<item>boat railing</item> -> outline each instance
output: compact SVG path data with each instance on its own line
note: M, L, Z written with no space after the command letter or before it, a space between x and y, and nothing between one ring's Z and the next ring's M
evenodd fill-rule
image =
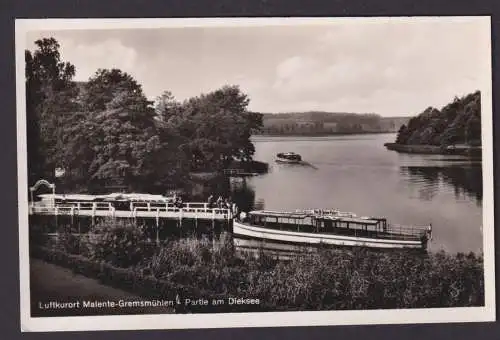
M304 210L296 210L296 213L304 213L316 216L332 216L341 217L360 218L366 218L355 215L357 214L350 212L344 212L337 209L306 209Z
M138 208L139 210L148 211L159 209L169 211L177 211L181 209L184 211L207 211L205 212L211 211L214 209L219 209L224 210L224 208L212 207L208 203L202 202L189 202L176 204L174 203L158 203L140 202L132 203L132 207Z
M288 218L286 217L295 218L305 218L310 216L314 214L307 211L298 211L300 210L294 211L280 211L264 210L260 210L258 211L251 211L250 214L256 216L271 217L275 217Z
M432 229L430 225L424 226L410 226L394 224L392 224L387 226L385 230L388 234L403 235L418 237L423 236L430 233Z

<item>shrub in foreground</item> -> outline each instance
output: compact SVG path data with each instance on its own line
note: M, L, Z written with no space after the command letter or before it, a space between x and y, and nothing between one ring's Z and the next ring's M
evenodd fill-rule
M155 251L155 245L144 239L143 227L135 224L131 221L125 220L111 220L100 223L93 227L92 233L88 235L87 248L88 256L97 261L105 261L115 266L125 268L137 265L146 259L149 259Z
M213 240L190 238L172 240L159 246L144 242L141 231L135 224L108 224L98 229L90 246L92 256L88 257L95 263L104 263L127 270L127 282L154 280L150 287L142 283L136 288L144 295L165 296L181 293L192 298L203 298L217 296L256 297L261 301L260 310L331 310L393 308L416 308L478 306L484 305L483 258L472 253L451 255L443 252L429 254L401 252L378 252L365 249L343 250L326 249L296 257L289 261L280 261L264 253L257 257L247 255L236 256L231 237ZM98 276L104 281L116 282L114 272L101 269Z

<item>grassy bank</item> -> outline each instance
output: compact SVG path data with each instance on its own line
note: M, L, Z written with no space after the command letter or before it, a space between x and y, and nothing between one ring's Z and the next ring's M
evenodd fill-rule
M236 256L231 237L227 237L213 241L192 238L172 240L157 246L148 244L141 240L136 226L120 224L106 227L104 232L93 236L93 242L85 242L84 249L75 247L71 237L62 238L54 244L42 247L34 245L32 255L99 279L108 284L148 297L211 298L252 298L260 300L257 305L226 306L226 311L333 310L480 306L484 303L483 257L473 254L449 254L443 253L420 254L401 252L378 252L362 249L350 251L325 249L287 261L279 261L263 253L258 257L242 254ZM204 307L197 311L221 311L220 307ZM177 312L194 311L188 307Z

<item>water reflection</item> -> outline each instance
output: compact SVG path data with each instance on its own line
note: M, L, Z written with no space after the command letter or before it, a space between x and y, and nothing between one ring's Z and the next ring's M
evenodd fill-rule
M417 165L405 166L400 166L399 171L400 177L406 186L413 190L417 190L419 194L419 198L425 201L430 201L437 195L444 190L453 190L456 200L466 198L474 200L478 206L481 206L483 193L482 172L481 163L465 166L462 164L458 165L444 166ZM224 194L231 198L242 211L247 211L264 209L265 203L263 198L256 198L256 193L253 186L244 181L239 182L231 182L229 186L225 188Z
M482 167L476 163L475 165L463 166L404 166L400 167L400 175L410 187L417 188L420 194L420 198L426 200L431 200L442 188L443 184L453 187L456 199L466 196L475 200L479 206L482 202Z
M238 206L241 211L250 211L256 209L255 204L256 206L255 197L255 191L249 186L245 182L240 184L231 184L231 190L230 194L232 198L234 203Z
M191 194L190 199L197 201L202 201L206 200L208 196L213 195L216 199L219 195L224 198L228 198L237 205L240 211L250 211L263 209L264 203L262 199L256 199L256 194L254 189L248 182L249 180L245 178L229 178L225 176L218 176L197 186L196 190L196 194Z

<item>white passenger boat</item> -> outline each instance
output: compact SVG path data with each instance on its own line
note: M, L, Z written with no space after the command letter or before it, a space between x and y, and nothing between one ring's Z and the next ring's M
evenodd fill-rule
M316 210L288 212L262 211L253 211L248 214L243 213L240 217L233 222L233 233L239 240L258 240L284 244L305 246L318 245L361 247L384 249L426 249L432 234L432 225L422 226L410 226L390 225L385 218L369 217L359 217L352 213L345 213L334 210L324 211Z

